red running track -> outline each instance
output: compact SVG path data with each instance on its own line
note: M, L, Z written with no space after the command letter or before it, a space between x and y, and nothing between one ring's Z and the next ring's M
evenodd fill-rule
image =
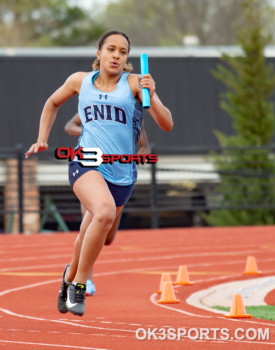
M275 347L275 322L252 319L225 320L221 315L187 305L185 299L194 292L227 281L251 278L240 274L244 269L247 256L252 254L256 257L259 269L264 273L259 277L275 274L275 243L274 226L265 227L169 229L153 230L119 231L113 245L104 248L95 266L94 279L97 289L95 296L86 298L86 311L84 316L80 318L68 313L62 315L57 311L56 302L64 267L70 260L76 233L42 234L28 236L22 235L0 235L0 349L32 350L99 349L125 350L162 349L263 349ZM179 265L187 265L190 273L190 280L197 282L191 286L180 286L176 297L181 300L179 304L161 306L154 301L160 297L154 293L159 287L161 273L170 272L174 280ZM138 328L149 329L157 328L156 336L161 338L165 329L171 328L178 329L183 328L193 336L203 328L227 328L230 333L230 340L222 340L218 331L216 340L213 332L209 334L210 339L191 340L187 335L178 340L136 339L136 332ZM269 340L239 340L233 337L237 328L248 329L269 328L270 332Z

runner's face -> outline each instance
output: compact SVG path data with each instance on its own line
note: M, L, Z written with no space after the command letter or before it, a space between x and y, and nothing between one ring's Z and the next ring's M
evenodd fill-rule
M127 40L122 35L116 34L117 35L112 35L107 38L104 43L101 50L98 49L97 56L100 61L100 66L105 70L112 73L117 74L122 72L126 64L128 56L128 49L129 49Z

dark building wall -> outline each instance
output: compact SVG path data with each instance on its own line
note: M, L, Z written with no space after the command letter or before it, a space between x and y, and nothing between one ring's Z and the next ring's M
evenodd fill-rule
M219 130L228 134L232 134L231 119L220 108L220 93L225 90L224 86L213 77L211 72L220 60L219 58L185 57L151 57L149 61L149 69L156 83L156 90L163 103L172 111L174 122L174 129L169 134L161 130L146 111L145 116L145 126L150 142L163 146L175 146L200 147L217 145L213 130ZM0 147L12 147L19 143L23 144L26 149L37 140L40 115L44 104L51 93L61 85L69 75L77 71L89 71L94 58L80 57L13 57L1 56L0 61L0 96L1 114ZM62 146L76 146L77 140L65 134L63 125L77 112L77 95L64 104L59 110L56 121L52 129L48 145L52 148ZM129 61L133 63L136 73L139 73L139 57L132 57Z

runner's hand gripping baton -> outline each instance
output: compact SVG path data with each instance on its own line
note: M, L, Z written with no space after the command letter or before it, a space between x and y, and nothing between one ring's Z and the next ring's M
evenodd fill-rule
M142 78L144 74L148 74L149 73L148 62L148 55L146 54L141 54L140 57L141 79ZM144 109L146 109L150 108L150 94L149 89L145 88L143 88L142 91L142 105Z

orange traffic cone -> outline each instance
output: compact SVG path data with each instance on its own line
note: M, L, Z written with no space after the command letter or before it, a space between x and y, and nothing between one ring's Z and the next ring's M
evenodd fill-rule
M224 315L224 317L229 318L249 318L254 316L246 314L246 311L241 294L234 294L233 296L229 315Z
M176 299L174 291L172 284L172 282L164 282L164 283L161 295L161 299L156 302L161 303L179 303L179 300Z
M170 274L168 273L163 273L161 279L160 286L158 291L156 291L156 293L161 294L163 289L164 282L170 282L172 283Z
M248 256L247 259L245 270L243 273L244 274L261 274L261 271L258 270L256 260L254 256Z
M177 280L172 284L177 285L193 285L194 283L195 282L190 282L188 274L187 266L179 266L177 277Z

